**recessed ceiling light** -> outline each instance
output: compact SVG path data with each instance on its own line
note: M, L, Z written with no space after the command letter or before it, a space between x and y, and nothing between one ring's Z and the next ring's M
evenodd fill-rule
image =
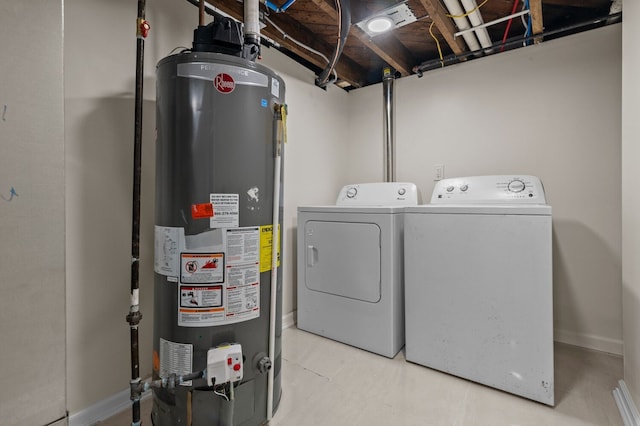
M390 17L386 16L379 16L371 18L367 21L366 25L368 30L373 33L380 33L385 32L389 30L394 26L394 22Z
M366 33L369 37L373 37L390 30L394 30L417 20L414 14L404 1L389 8L378 11L372 16L363 19L354 24Z

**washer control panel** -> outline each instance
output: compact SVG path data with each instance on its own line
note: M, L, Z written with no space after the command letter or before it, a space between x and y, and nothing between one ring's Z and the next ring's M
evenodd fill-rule
M411 206L420 204L419 193L415 184L411 183L391 182L386 182L382 183L369 183L353 184L344 186L340 192L335 205L350 206L387 206L406 205Z
M443 179L436 184L431 199L431 204L542 204L546 204L546 200L543 185L538 177L529 175L497 175L493 176L475 176Z

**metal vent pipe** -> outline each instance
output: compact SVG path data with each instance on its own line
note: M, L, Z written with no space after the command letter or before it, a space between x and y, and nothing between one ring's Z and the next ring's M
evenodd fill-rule
M395 72L389 66L383 69L383 79L384 125L383 155L384 169L384 182L396 182L395 167L395 105L393 93L395 76Z

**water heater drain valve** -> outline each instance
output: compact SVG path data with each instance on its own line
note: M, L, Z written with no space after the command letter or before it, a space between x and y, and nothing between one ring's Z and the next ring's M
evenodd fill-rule
M242 380L243 376L243 361L241 344L231 344L216 347L209 350L207 354L207 365L206 376L207 382L210 386L223 384L231 382L236 382Z

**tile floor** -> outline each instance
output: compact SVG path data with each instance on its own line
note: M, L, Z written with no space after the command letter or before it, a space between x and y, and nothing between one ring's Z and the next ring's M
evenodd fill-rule
M284 330L283 345L283 393L280 405L271 422L271 426L374 426L381 425L408 426L447 425L518 426L623 425L611 392L623 374L621 357L558 343L555 344L555 386L556 404L553 408L407 362L402 351L392 360L311 334L294 328ZM132 424L128 411L100 423L101 426L119 426ZM143 425L150 425L151 398L142 402Z

